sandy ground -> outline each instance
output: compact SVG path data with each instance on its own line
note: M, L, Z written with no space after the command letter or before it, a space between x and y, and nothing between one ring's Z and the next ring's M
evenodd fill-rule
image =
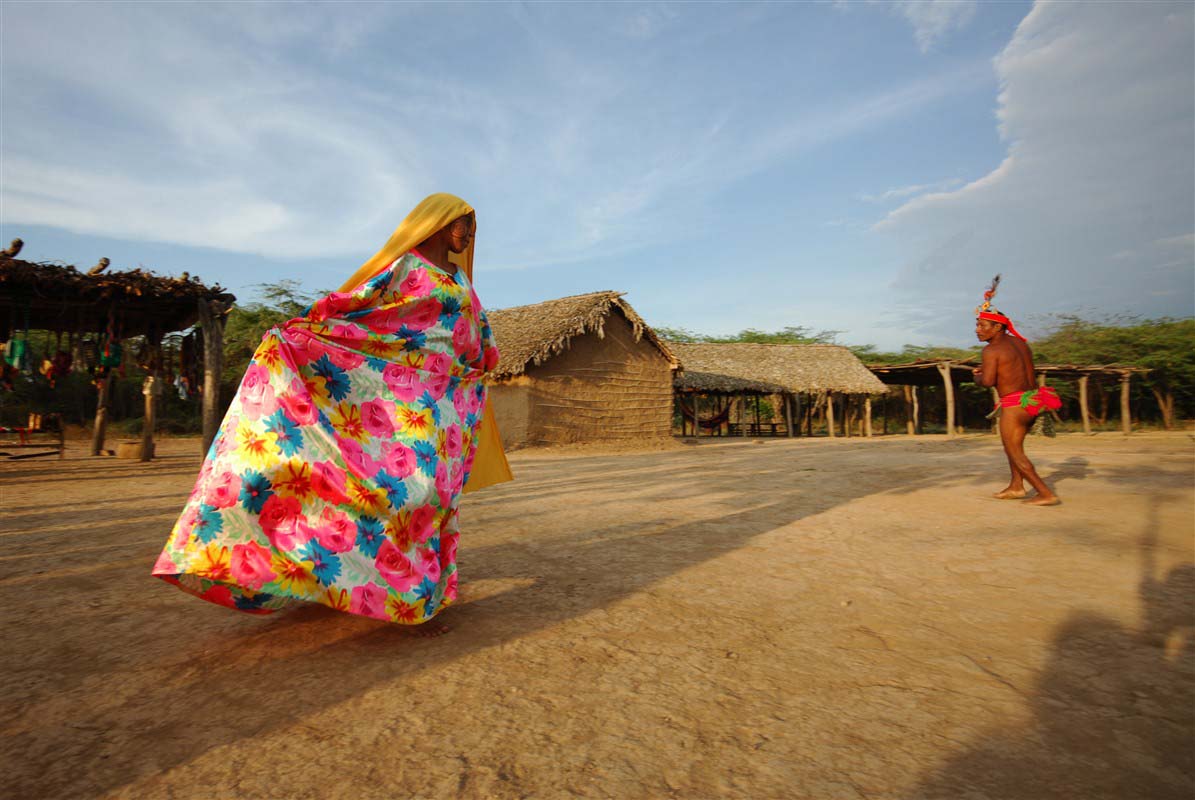
M455 630L439 640L404 637L397 627L312 606L266 618L241 615L194 599L148 575L198 468L197 443L175 440L154 464L83 457L0 464L0 615L3 621L2 792L6 797L337 798L566 797L671 798L1185 798L1195 794L1195 445L1188 433L1031 440L1030 452L1066 503L1046 510L988 498L1001 484L1003 459L992 436L711 442L646 453L519 452L511 458L519 480L466 498L461 556L463 602L444 614Z

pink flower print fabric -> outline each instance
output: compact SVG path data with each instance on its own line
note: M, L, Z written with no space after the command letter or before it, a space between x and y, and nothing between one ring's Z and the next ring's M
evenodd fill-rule
M428 620L457 597L458 505L476 447L475 435L485 404L484 375L498 364L498 353L484 312L464 273L447 274L411 251L352 293L333 293L315 303L308 313L268 332L255 354L201 469L195 486L152 572L156 576L206 600L247 612L268 613L296 601L323 603L340 611L412 625Z

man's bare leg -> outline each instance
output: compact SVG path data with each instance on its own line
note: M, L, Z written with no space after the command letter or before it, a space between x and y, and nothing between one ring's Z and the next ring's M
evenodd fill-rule
M1023 480L1023 476L1016 466L1011 455L1005 447L1005 451L1011 474L1009 486L993 495L996 499L1020 499L1025 497L1027 493L1024 488Z
M1026 411L1015 407L1005 409L1000 418L1000 431L1003 445L1011 466L1036 490L1037 496L1025 502L1034 505L1058 505L1061 501L1046 485L1036 471L1034 466L1025 453L1022 445L1033 420Z

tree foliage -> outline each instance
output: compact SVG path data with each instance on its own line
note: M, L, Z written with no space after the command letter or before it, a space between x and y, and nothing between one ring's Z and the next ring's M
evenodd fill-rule
M680 343L755 343L778 344L834 344L840 331L828 330L815 331L805 326L790 326L774 332L768 332L750 328L729 336L706 335L694 332L684 328L671 328L663 327L655 329L658 335L663 339Z
M236 306L231 310L225 322L224 339L224 366L223 381L235 385L239 382L264 334L270 329L304 313L319 295L302 291L300 281L283 280L273 284L260 284L259 289L263 300Z

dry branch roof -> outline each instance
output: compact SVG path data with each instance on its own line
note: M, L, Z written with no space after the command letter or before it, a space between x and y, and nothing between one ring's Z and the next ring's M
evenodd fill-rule
M972 380L972 369L980 365L980 360L940 359L924 359L900 364L871 364L866 366L886 384L898 385L939 386L942 382L938 365L942 365L949 369L956 380L967 383ZM1084 376L1099 378L1117 379L1125 375L1149 373L1148 369L1131 365L1114 364L1102 365L1083 365L1038 363L1034 365L1036 371L1059 380L1075 380Z
M719 392L805 392L830 391L858 394L874 394L886 391L886 387L844 346L818 344L798 345L740 343L669 343L681 362L683 371L673 382L681 390Z
M121 337L147 334L158 335L187 328L197 321L199 300L218 301L227 310L236 298L218 285L209 287L185 274L177 279L138 269L127 271L91 271L96 274L84 273L69 265L26 261L0 253L0 339L17 327L72 332L97 332L106 329L110 311L119 325Z
M621 292L601 291L556 299L535 304L488 311L488 317L501 353L501 361L492 375L496 378L513 377L523 373L530 366L540 364L567 349L572 338L592 331L603 337L605 321L611 313L619 313L631 324L636 339L645 338L659 349L665 358L675 367L676 356L622 297Z

